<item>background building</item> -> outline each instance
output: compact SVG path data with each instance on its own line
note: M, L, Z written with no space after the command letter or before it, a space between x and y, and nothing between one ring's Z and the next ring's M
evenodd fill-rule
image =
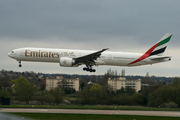
M125 91L127 88L130 88L136 91L137 93L140 89L141 91L141 79L135 80L126 80L126 78L124 77L120 77L117 79L113 79L109 78L108 80L108 84L111 86L114 91L119 90L123 88L124 88Z
M49 91L51 89L59 86L63 88L73 88L77 91L79 91L79 78L73 79L66 79L62 77L64 76L56 76L56 78L51 78L47 77L46 80L46 90Z

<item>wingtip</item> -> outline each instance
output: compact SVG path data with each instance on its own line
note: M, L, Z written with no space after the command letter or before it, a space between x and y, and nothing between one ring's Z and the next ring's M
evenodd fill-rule
M102 49L104 50L108 50L110 48L104 48L106 49Z

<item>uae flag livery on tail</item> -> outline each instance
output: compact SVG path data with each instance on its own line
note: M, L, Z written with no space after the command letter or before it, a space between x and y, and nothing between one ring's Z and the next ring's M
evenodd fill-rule
M139 62L147 58L147 57L155 55L162 56L167 46L167 44L170 40L172 35L172 33L168 33L164 35L160 40L161 41L159 41L153 46L144 54L139 58L132 62L127 65L129 65Z

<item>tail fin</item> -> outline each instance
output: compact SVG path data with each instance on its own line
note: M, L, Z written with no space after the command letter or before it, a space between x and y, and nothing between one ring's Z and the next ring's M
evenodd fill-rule
M168 33L164 35L160 40L161 41L159 41L145 53L148 54L150 55L148 56L157 55L162 56L166 48L168 43L170 40L172 36L172 34L170 33Z
M162 56L167 46L168 41L169 42L172 35L171 33L168 33L164 35L160 40L161 41L159 41L153 46L144 54L139 58L132 62L128 64L128 65L136 63L143 60L144 59L148 57L153 55L157 55Z

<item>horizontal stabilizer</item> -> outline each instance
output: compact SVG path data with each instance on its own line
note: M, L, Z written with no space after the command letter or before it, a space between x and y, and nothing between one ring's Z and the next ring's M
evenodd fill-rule
M152 57L149 59L154 60L165 60L166 59L171 60L171 57L169 56L158 56L156 57Z

